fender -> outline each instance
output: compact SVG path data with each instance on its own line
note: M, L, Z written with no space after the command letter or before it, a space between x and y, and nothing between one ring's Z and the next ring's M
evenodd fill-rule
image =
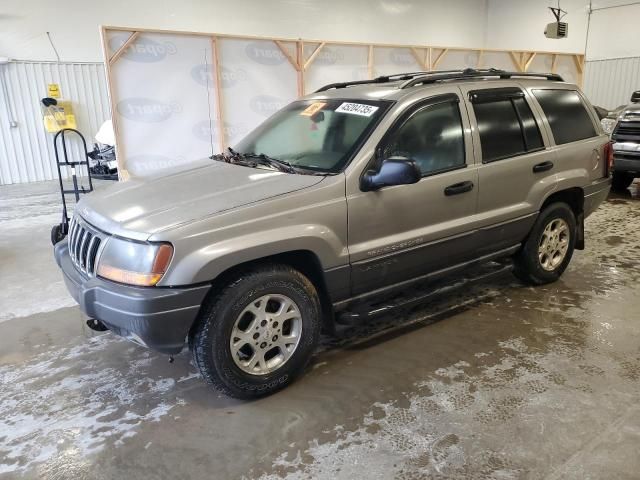
M300 250L309 251L316 255L323 270L325 271L348 264L348 250L337 234L326 226L309 224L300 224L262 231L228 239L206 245L183 256L178 263L171 268L168 276L161 282L166 285L194 284L212 281L223 272L240 264L279 254Z

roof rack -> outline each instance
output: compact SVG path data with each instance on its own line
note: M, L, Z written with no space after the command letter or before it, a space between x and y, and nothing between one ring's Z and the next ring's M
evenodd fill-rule
M435 72L421 71L415 72L408 72L389 75L379 76L373 79L362 80L347 82L341 82L329 84L326 85L317 90L316 93L332 89L346 88L352 86L369 84L380 83L386 83L394 81L409 80L416 77L428 75ZM439 71L436 73L448 73L461 72L458 70L445 70Z
M326 85L317 90L316 93L334 89L346 88L352 86L381 83L385 83L404 80L405 82L398 88L403 89L422 84L434 83L439 81L461 79L489 77L495 76L504 79L515 77L526 77L545 78L551 81L564 81L560 75L548 73L511 72L494 68L484 69L476 69L468 68L463 70L445 70L428 72L424 71L401 73L392 75L380 76L373 79L334 83Z
M441 81L462 79L479 78L498 77L501 79L509 79L513 77L523 77L544 78L550 81L564 81L560 75L553 73L512 72L493 68L483 70L469 68L453 72L441 72L435 71L419 77L415 77L404 82L399 88L404 89L418 85L422 85Z

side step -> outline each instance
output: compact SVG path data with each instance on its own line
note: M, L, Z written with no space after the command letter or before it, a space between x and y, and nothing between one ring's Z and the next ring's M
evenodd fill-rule
M428 284L418 285L407 294L403 294L373 303L362 303L353 305L347 310L339 312L336 316L336 323L343 325L356 325L380 316L396 309L409 308L434 299L440 296L448 294L461 288L485 281L493 277L513 270L513 263L509 260L501 263L492 262L467 272L448 276L439 280L430 282Z

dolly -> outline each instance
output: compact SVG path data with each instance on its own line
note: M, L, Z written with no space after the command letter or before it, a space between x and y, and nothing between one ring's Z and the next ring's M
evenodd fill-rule
M54 246L59 242L65 238L69 231L69 224L70 218L68 214L66 196L73 194L77 204L81 194L86 194L93 191L93 187L90 169L89 168L89 158L85 138L78 130L69 128L63 128L55 134L53 141L63 209L61 223L53 226L51 230L51 241ZM67 148L65 135L67 132L78 135L82 143L82 152L84 152L84 159L77 161L69 161L69 153ZM71 173L73 189L65 189L62 176L62 166L71 167ZM86 167L89 188L78 184L78 179L76 167L81 166ZM60 160L60 155L59 148L61 143L62 148L63 160Z

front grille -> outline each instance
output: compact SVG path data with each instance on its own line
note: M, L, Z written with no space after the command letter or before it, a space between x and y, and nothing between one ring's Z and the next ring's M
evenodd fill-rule
M103 234L91 227L78 216L74 215L70 223L68 238L69 253L72 261L78 270L91 277L95 276L95 271L98 255L105 238Z
M640 121L620 120L612 133L612 139L620 141L628 140L640 142Z

